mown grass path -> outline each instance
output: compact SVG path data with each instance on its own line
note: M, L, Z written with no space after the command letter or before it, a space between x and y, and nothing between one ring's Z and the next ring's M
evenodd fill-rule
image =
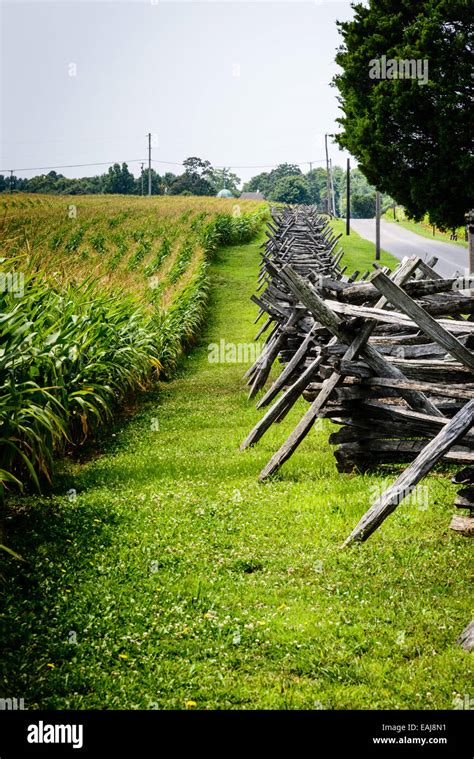
M306 406L302 403L280 427L274 427L253 450L241 454L237 447L261 414L246 397L242 364L208 362L209 342L248 343L253 339L255 308L248 300L255 287L259 241L219 252L211 268L213 282L209 318L203 336L174 380L147 394L134 420L110 430L114 436L100 456L85 464L71 464L59 477L53 498L18 501L8 534L11 546L29 560L25 565L8 558L3 587L5 598L1 696L24 697L27 708L337 708L452 708L453 698L469 692L470 655L454 646L455 637L469 620L468 541L448 532L454 490L445 478L430 477L427 503L402 506L367 544L342 552L338 548L365 509L383 477L338 476L324 426L313 432L273 482L259 486L256 475Z

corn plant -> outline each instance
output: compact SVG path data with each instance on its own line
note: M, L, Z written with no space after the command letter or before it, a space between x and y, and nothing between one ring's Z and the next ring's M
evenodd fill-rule
M205 317L209 287L208 262L217 246L242 243L256 234L263 217L252 205L252 212L236 218L222 211L222 202L215 199L161 198L152 209L140 199L88 198L75 199L79 221L69 223L64 199L34 198L34 208L28 196L20 206L14 198L3 201L8 212L6 226L0 230L0 241L7 256L0 260L0 273L7 273L13 267L21 271L24 279L22 295L6 290L0 293L0 498L9 490L31 484L39 489L52 480L54 457L67 447L80 445L113 415L129 393L145 388L160 373L170 376L184 351L197 336ZM160 281L150 297L149 277L153 275ZM126 252L135 249L127 262Z

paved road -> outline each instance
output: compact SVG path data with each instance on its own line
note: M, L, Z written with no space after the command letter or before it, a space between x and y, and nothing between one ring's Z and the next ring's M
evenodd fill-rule
M397 224L381 220L381 248L398 258L415 254L424 260L434 255L439 258L435 268L439 273L445 276L451 276L457 272L463 274L467 271L468 259L467 249L449 243L433 240L412 232ZM368 240L375 243L375 219L351 219L351 226L359 235Z

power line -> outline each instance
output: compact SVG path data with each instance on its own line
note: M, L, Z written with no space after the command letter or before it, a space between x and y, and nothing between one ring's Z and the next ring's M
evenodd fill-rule
M7 145L34 145L57 144L71 143L71 138L66 139L40 140L10 140L2 139L2 144ZM130 141L138 138L138 134L132 137L110 137L98 139L94 138L81 138L80 143L98 143L103 144L105 138L109 142L119 142ZM78 145L78 141L74 140L74 145Z
M259 169L257 168L265 169L263 168L271 169L276 168L283 164L279 164L261 165L223 165L214 165L213 168L224 169L239 169ZM313 163L324 163L326 159L319 159L315 160L309 161L304 161L293 164L297 166L307 165L312 166ZM179 163L175 162L163 161L155 159L152 159L152 162L162 164L178 166L184 166L183 162Z
M0 172L40 171L70 168L77 168L110 165L117 163L140 163L145 159L142 158L138 159L127 159L123 161L114 161L74 164L34 167L25 167L12 169L8 168L0 169ZM271 169L276 168L282 164L271 164L267 165L238 165L240 166L217 165L213 168L224 169ZM152 159L152 163L176 166L183 166L184 162L174 162ZM318 159L316 160L300 162L293 164L297 166L309 165L310 167L315 163L324 163L326 159Z
M215 166L215 168L243 169L269 168L273 169L283 164L273 164L271 165L257 165L235 166ZM310 166L314 163L324 163L325 159L316 159L318 160L306 161L298 162L292 165L300 166L305 165L310 165Z
M240 166L224 164L226 165L214 165L213 168L226 169L249 169L268 168L272 169L282 165L281 162L280 164L260 165L238 165ZM314 163L324 163L326 159L318 159L316 160L308 161L304 161L293 164L297 166L306 165L310 165L310 166ZM175 162L165 161L154 159L152 159L152 162L162 164L178 166L183 166L184 164L182 161L181 163Z
M70 168L74 168L94 166L107 165L111 165L115 163L120 163L116 161L109 161L105 162L87 163L68 165L59 165L53 166L33 167L22 168L6 169L0 169L0 171L36 171L50 169ZM140 162L144 159L140 158L141 159L128 159L121 162L122 163L127 163Z
M269 168L271 169L276 168L283 164L279 164L265 165L255 165L233 166L221 166L217 165L213 168L218 168L225 169L223 168L234 169L248 169ZM297 166L308 165L310 166L314 163L324 163L325 159L317 159L317 160L297 162L298 163L292 164Z

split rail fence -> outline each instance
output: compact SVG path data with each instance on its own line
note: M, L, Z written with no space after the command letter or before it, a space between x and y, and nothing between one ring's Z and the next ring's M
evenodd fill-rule
M474 296L459 277L443 278L433 269L436 259L426 262L415 256L403 259L393 272L374 264L376 271L345 275L343 252L326 216L319 215L314 207L297 206L274 209L262 250L257 292L252 298L260 309L256 321L264 320L255 339L267 334L262 352L246 374L251 399L263 390L256 407L267 410L240 446L242 450L257 443L272 425L281 421L302 395L309 404L305 414L259 474L260 481L275 473L293 454L319 418L329 418L339 427L330 436L339 472L366 471L383 465L407 462L408 466L362 517L343 544L366 540L413 490L441 459L463 467L452 479L463 486L454 502L460 513L452 518L451 528L469 536L474 533L474 387ZM474 645L474 631L471 623L459 640L465 648ZM277 360L284 366L274 382L268 383L272 367Z

